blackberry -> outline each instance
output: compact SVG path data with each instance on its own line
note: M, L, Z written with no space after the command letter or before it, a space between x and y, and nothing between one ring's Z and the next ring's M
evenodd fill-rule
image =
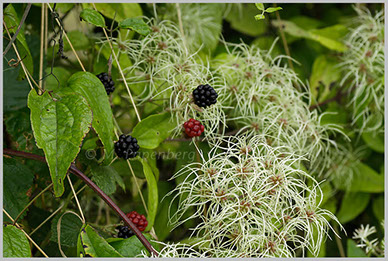
M135 234L133 232L128 226L119 226L117 227L119 231L118 233L118 237L120 238L124 238L125 239L130 237Z
M120 135L119 139L114 145L117 156L126 160L129 158L134 158L137 154L137 152L140 148L137 142L136 138L133 137L129 135L125 136L127 135L121 134L123 135Z
M133 211L131 212L126 214L126 215L136 226L140 231L144 231L148 224L148 221L147 221L145 216L143 215L141 215L135 211Z
M216 103L217 101L218 94L216 92L210 85L206 84L204 85L199 85L193 92L194 103L200 107L206 108L207 107L211 105Z
M103 84L108 95L114 91L115 89L114 82L110 76L109 77L108 73L101 73L97 75L96 75L100 80Z
M195 136L199 136L203 133L204 129L204 126L197 120L191 118L190 120L184 123L185 132L190 138Z

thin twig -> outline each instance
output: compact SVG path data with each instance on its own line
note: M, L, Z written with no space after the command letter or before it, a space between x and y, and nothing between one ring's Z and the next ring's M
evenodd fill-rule
M13 36L11 40L8 44L4 52L3 51L3 56L5 56L11 47L11 46L15 41L21 29L22 25L23 25L28 14L30 10L32 4L30 3L28 3L23 15L18 27Z
M123 80L125 86L129 95L133 106L137 117L139 122L140 120L141 122L141 118L138 111L135 103L128 85L125 79L125 77L118 59L113 47L110 39L105 28L103 26L103 31L110 47L115 60L117 64L117 66ZM96 11L98 11L94 3L92 3L93 6Z
M179 3L176 3L177 14L179 23L179 27L181 32L184 45L186 48L186 43L184 31L182 19L180 5L179 7Z
M44 189L29 202L18 215L15 219L13 225L15 225L15 224L21 216L34 201L38 198L45 192L53 186L53 183L52 183Z
M40 58L39 75L39 79L42 79L43 75L43 71L44 51L44 46L45 38L44 40L45 31L44 33L45 17L45 5L46 4L42 3L41 12L41 27L40 52ZM39 88L42 89L43 89L43 82L41 81L39 81Z
M42 222L30 233L30 237L31 236L40 228L46 223L54 216L63 208L63 205L61 206L57 209Z
M22 228L18 223L15 223L15 226L21 230L25 235L39 251L47 258L49 257L46 254L34 241ZM8 214L6 210L3 207L3 211L8 217L12 222L14 221L12 217Z
M158 256L158 254L149 242L140 231L137 227L126 215L112 200L109 196L108 196L92 181L84 174L79 170L78 170L74 164L71 164L69 171L77 176L81 179L94 191L109 205L111 209L115 211L118 216L123 220L126 225L128 225L138 238L148 251L154 256ZM3 154L11 156L23 157L24 158L31 159L39 161L46 163L46 159L42 156L26 152L20 151L16 151L11 149L3 148Z
M282 40L285 51L287 55L287 56L291 57L291 56L287 42L285 35L282 29L282 27L280 24L279 29ZM287 59L291 69L294 71L294 67L291 59ZM278 22L281 22L281 20L280 16L279 11L275 11ZM277 5L275 2L274 7L278 6Z
M82 217L83 223L85 223L85 218L81 207L77 196L76 194L70 178L67 174L67 177L72 191L76 201L78 207L81 215Z
M346 257L343 245L342 244L341 239L336 236L335 237L337 246L340 253L341 258L342 257ZM335 233L339 235L338 228L337 229L337 224L334 224L333 226Z

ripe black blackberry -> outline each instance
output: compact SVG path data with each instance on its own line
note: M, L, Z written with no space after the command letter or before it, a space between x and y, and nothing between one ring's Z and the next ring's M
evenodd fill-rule
M129 227L125 226L119 226L117 227L119 231L118 233L118 237L120 238L124 238L125 239L130 237L135 234L134 233Z
M129 158L132 158L136 156L139 149L140 148L137 142L136 138L133 137L129 135L125 136L127 135L121 134L123 135L120 135L119 139L115 144L115 151L118 157L122 158L126 160Z
M101 73L97 75L97 76L103 84L108 95L114 91L115 89L114 82L111 77L111 76L108 75L108 73Z
M204 85L199 85L193 92L194 103L200 107L206 108L207 107L211 105L216 103L217 101L218 94L216 92L210 85L206 84Z

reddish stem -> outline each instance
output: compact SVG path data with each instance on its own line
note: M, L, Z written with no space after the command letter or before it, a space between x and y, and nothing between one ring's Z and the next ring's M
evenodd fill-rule
M79 177L107 203L132 230L147 250L155 256L158 256L158 253L154 249L150 243L144 236L140 231L117 205L94 183L84 174L80 170L76 168L74 164L71 164L69 171ZM39 161L46 163L45 157L34 154L5 148L3 150L3 154L11 156L23 157L24 158L31 159Z

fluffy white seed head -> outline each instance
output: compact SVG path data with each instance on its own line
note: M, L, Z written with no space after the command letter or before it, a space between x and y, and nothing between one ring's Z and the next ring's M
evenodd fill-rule
M197 218L201 221L193 230L193 235L203 238L202 243L196 247L205 252L212 257L294 257L296 249L308 250L315 254L319 253L320 243L325 237L329 224L326 218L336 219L332 213L319 207L322 195L319 185L313 177L298 168L303 159L283 146L275 148L268 145L264 137L259 135L249 137L245 136L224 140L226 147L222 147L221 143L214 147L205 160L203 155L203 163L194 163L183 168L173 178L184 175L185 179L170 194L175 195L174 200L179 200L177 212L171 213L170 221L177 226L188 220ZM185 218L185 212L193 208L195 209L193 214Z

